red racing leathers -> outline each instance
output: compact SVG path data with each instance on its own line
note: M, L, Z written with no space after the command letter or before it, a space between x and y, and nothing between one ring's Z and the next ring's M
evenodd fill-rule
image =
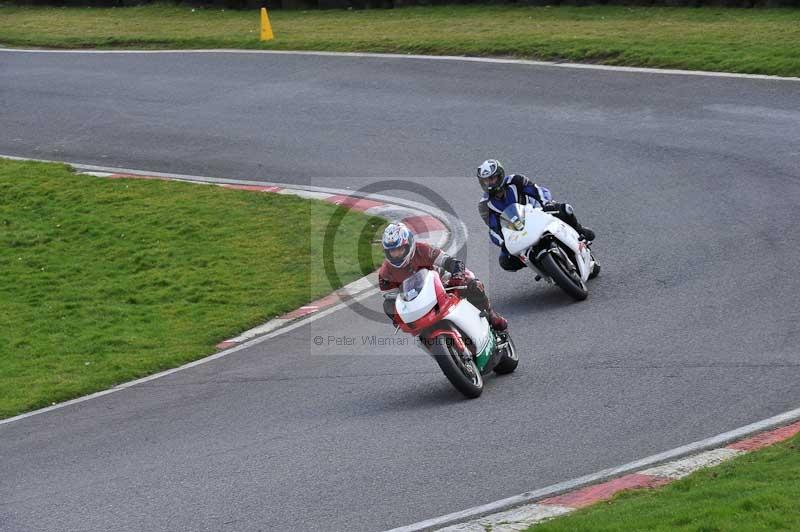
M411 261L403 267L395 267L385 260L378 272L380 290L385 291L398 288L402 285L403 281L418 271L423 268L432 270L437 268L444 269L445 262L449 257L440 249L421 242L416 244L415 251Z
M456 259L449 256L440 249L425 243L418 242L414 254L410 262L402 267L396 267L385 260L378 273L380 291L389 291L400 287L404 280L423 268L433 270L448 271L453 274L447 286L467 285L465 289L459 291L460 295L464 297L480 310L485 311L493 327L498 330L505 330L507 326L507 320L492 310L482 282L475 278L474 274L463 267L463 263ZM384 302L384 310L394 322L395 316L394 301L387 298Z

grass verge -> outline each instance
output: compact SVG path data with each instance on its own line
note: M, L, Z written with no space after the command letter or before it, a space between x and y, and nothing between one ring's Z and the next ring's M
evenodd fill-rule
M624 492L611 500L530 528L534 532L583 531L624 531L639 530L672 532L677 531L708 532L770 530L800 530L800 435L787 441L737 458L721 465L701 471L657 490L640 490Z
M277 39L264 44L258 41L258 12L159 6L124 8L84 8L0 7L0 43L9 46L37 46L67 48L247 48L416 53L485 56L508 56L554 60L567 60L619 65L727 71L790 76L800 76L800 9L655 8L614 6L569 7L479 6L474 5L401 8L390 10L338 11L272 11L271 18Z
M321 235L338 208L330 204L283 195L247 192L178 182L124 179L112 180L74 174L66 165L0 160L0 394L0 418L69 399L194 360L214 352L218 342L332 291L324 271ZM371 271L381 256L373 245L383 220L349 210L340 222L332 259L343 284Z

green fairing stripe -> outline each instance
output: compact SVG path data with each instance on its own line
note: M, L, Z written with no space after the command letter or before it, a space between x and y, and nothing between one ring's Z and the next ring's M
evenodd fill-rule
M481 350L478 354L475 359L476 364L479 370L483 370L487 364L494 349L495 343L495 339L494 335L490 332L488 340L483 350Z

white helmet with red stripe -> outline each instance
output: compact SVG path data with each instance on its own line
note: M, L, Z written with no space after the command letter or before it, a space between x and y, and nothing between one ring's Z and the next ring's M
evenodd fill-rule
M393 266L400 268L405 266L410 263L413 258L415 250L415 238L413 233L403 222L393 222L388 225L384 231L382 240L382 244L387 261Z

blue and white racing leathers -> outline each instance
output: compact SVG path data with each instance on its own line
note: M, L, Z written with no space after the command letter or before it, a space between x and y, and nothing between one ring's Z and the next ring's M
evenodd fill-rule
M513 271L523 268L524 264L516 257L511 255L505 247L500 224L500 214L510 205L516 203L525 205L532 201L534 205L542 207L553 215L570 225L580 232L582 229L576 218L572 208L569 204L554 203L549 189L538 185L532 182L522 174L510 174L505 177L502 186L504 192L490 196L485 192L478 206L480 215L488 227L491 241L502 249L499 258L500 265L506 270Z

